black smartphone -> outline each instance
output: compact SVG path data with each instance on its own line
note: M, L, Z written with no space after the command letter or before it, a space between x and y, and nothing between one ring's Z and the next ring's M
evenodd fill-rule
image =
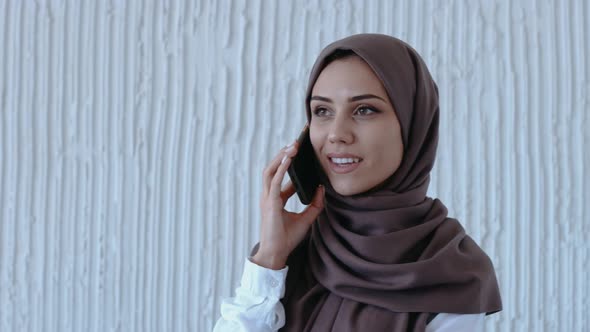
M298 150L288 169L288 173L295 188L299 198L302 204L306 205L310 204L317 188L320 182L319 171L319 165L312 146L309 134L309 127L307 124L302 131L298 139Z

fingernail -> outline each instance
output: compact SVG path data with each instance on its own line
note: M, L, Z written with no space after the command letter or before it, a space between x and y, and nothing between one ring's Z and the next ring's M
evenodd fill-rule
M286 160L288 157L286 154L282 159L281 162L282 165Z

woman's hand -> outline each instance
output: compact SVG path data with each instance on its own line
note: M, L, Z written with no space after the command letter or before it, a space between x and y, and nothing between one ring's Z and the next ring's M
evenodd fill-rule
M288 256L303 239L316 218L324 207L324 187L320 186L315 192L312 202L300 213L293 213L285 210L285 205L288 200L296 191L290 180L282 190L281 185L292 159L296 155L298 146L296 142L290 146L283 148L274 158L265 169L263 173L263 189L260 204L262 219L258 252L252 258L253 262L264 267L278 270L284 267Z

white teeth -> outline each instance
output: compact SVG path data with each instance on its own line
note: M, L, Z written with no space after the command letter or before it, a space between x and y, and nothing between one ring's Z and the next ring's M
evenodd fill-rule
M360 160L360 158L330 158L334 163L339 164L358 163Z

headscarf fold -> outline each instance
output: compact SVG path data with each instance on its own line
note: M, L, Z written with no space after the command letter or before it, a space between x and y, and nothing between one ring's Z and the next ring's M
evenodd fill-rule
M441 201L426 196L438 142L439 111L438 90L423 60L415 50L404 42L393 37L379 34L358 34L337 41L327 46L320 54L311 72L306 97L307 117L310 122L310 100L313 87L320 73L336 50L351 51L365 61L373 70L385 88L401 126L404 151L403 159L397 171L381 184L366 192L351 196L340 196L331 185L322 171L322 182L326 188L325 207L305 239L290 255L287 262L289 268L285 296L282 300L286 314L286 324L280 331L351 331L424 331L427 323L437 313L452 313L465 314L482 313L491 314L502 310L501 299L493 265L486 253L469 237L458 221L447 216L448 210Z

